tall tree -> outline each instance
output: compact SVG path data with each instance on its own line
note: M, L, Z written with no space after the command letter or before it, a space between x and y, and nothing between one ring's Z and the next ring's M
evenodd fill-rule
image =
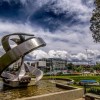
M74 65L72 63L68 63L68 67L67 65L68 70L73 70Z
M100 63L97 63L94 67L95 70L100 71Z
M91 23L90 30L92 31L92 35L94 39L95 42L100 42L100 0L95 0L94 5L95 3L95 9L93 10L93 14L90 21Z

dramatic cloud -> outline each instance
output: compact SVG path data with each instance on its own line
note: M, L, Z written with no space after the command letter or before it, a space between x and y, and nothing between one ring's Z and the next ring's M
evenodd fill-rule
M57 51L51 50L48 52L49 58L58 58L67 59L68 53L67 51Z
M37 59L46 57L53 57L66 59L70 60L79 61L83 60L86 61L87 59L86 51L87 48L88 50L87 49L88 56L89 58L94 57L95 54L98 60L100 57L100 53L98 52L100 48L99 44L94 43L92 37L91 33L89 29L90 25L90 19L92 15L92 11L94 7L94 0L1 0L0 3L0 38L6 34L8 34L16 32L24 32L33 34L36 36L42 37L45 41L47 45L39 51L35 51L35 54L32 53L33 56L29 55L28 54L27 59L30 58L32 59L37 58ZM0 52L4 52L1 46L0 47ZM76 55L71 55L74 53Z
M45 52L41 50L37 50L35 51L31 53L30 52L30 57L32 55L33 58L37 59L45 58L49 58L48 54ZM34 60L35 59L33 59L33 60Z
M95 64L96 62L100 62L100 51L96 50L87 50L87 53L86 51L82 53L83 52L80 53L72 54L68 52L63 50L64 51L58 50L60 51L56 50L50 50L49 52L45 52L42 50L37 50L33 52L28 55L27 58L29 60L33 60L37 59L38 61L38 59L47 58L58 58L65 59L69 62L75 62L80 63L80 62L85 64L89 64L87 63L91 64ZM92 51L92 55L91 53Z

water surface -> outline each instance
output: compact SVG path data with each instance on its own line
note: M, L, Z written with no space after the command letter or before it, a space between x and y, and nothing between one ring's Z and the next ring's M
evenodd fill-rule
M39 95L51 93L56 92L64 91L64 89L58 88L55 86L56 85L47 80L41 80L41 82L40 80L38 84L34 86L25 87L21 88L23 87L19 88L13 88L3 87L3 84L0 80L0 100L13 100L18 98L29 97Z

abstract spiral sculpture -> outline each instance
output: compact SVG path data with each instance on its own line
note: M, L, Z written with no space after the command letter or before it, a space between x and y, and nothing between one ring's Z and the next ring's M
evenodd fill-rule
M43 74L43 72L37 68L27 64L27 63L24 62L24 59L25 55L38 48L46 45L46 44L43 40L42 38L36 37L34 35L22 33L13 33L15 34L10 34L3 37L1 41L2 43L2 45L6 53L2 56L1 55L0 62L0 75L3 79L4 83L5 84L12 87L25 86L27 86L29 82L30 84L31 78L32 77L30 76L35 75L36 79L35 77L35 83L36 83L42 78ZM16 45L16 46L12 48L9 42L9 40L13 41ZM17 63L17 71L16 69L15 71L12 66L16 66ZM13 70L11 70L12 68Z

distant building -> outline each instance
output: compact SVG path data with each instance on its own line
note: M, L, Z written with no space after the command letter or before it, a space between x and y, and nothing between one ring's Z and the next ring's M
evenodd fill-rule
M52 70L66 70L67 68L66 69L67 62L68 61L63 59L57 58L50 58L46 59L48 58L42 58L44 59L39 59L37 66L38 64L38 68L40 68L40 69L45 71L46 72Z

